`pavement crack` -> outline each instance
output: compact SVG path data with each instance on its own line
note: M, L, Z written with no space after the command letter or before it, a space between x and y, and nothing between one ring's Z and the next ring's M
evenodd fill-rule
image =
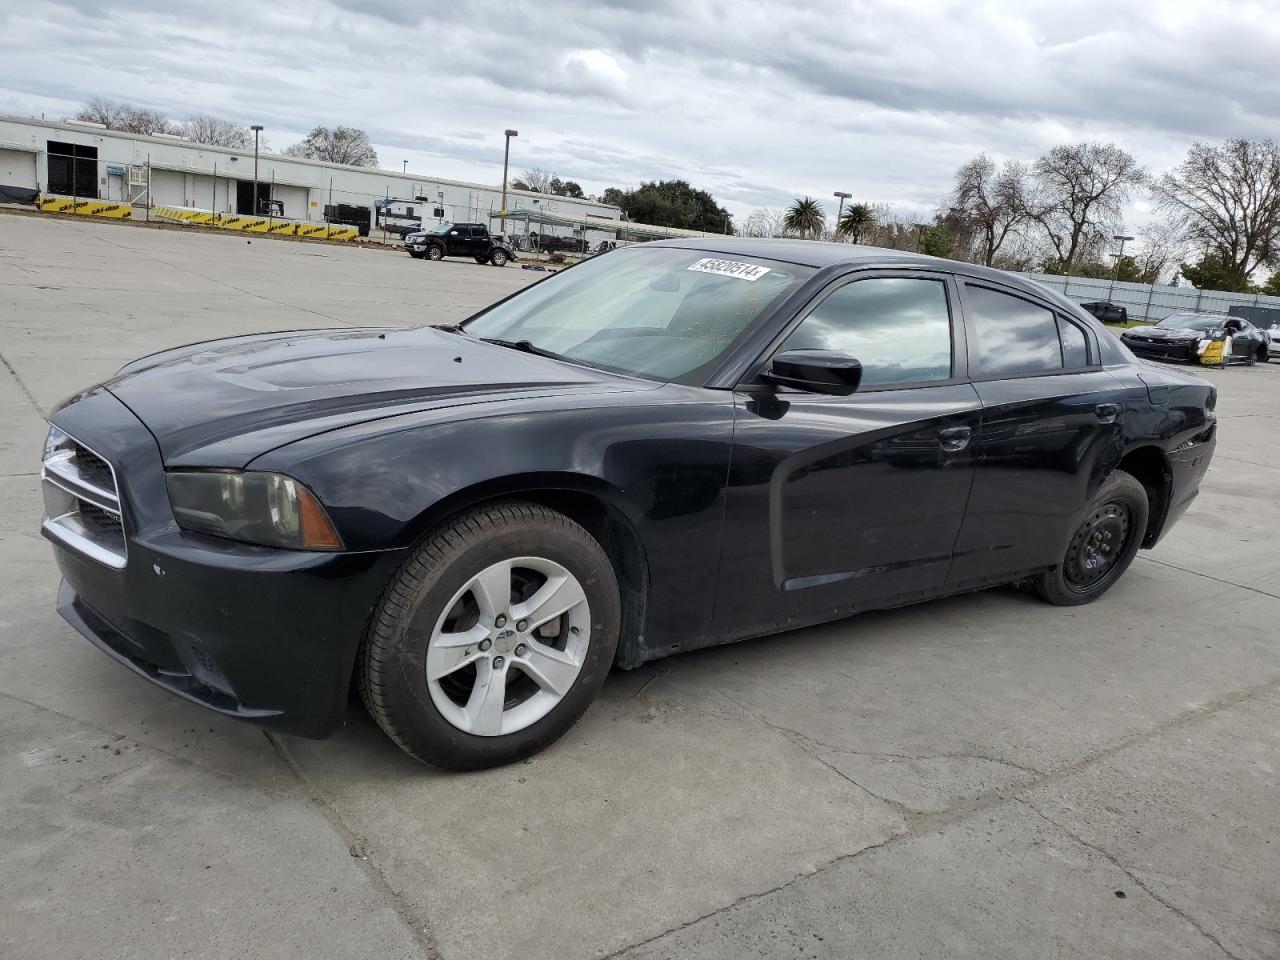
M1280 594L1274 594L1256 587L1238 583L1177 565L1166 561L1158 560L1148 556L1141 556L1140 559L1172 569L1229 586L1249 591L1275 599L1280 599Z
M14 367L4 355L0 353L0 363L8 372L12 377L20 389L23 394L43 420L45 415L43 409Z
M1149 896L1188 924L1218 948L1229 960L1244 960L1240 956L1229 949L1197 919L1156 891L1132 869L1124 864L1114 855L1099 845L1085 839L1045 814L1032 803L1024 798L1019 797L1014 799L1073 841L1097 853L1122 872L1137 886Z
M769 889L743 895L731 902L690 920L680 923L644 939L624 946L607 954L597 956L596 960L614 960L633 950L658 941L709 919L733 910L741 905L765 898L788 888L799 882L827 871L839 865L878 850L911 835L905 832L895 834L884 840L830 860L810 872L800 873Z
M440 960L442 954L426 922L417 916L402 896L392 885L381 868L368 851L366 839L351 829L342 815L305 773L280 738L268 730L263 730L264 735L283 761L303 786L312 805L320 811L343 841L360 867L410 933L421 950L424 960Z

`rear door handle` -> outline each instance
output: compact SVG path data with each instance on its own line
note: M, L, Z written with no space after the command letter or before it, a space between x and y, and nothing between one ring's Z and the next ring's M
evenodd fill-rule
M971 428L967 426L957 426L943 429L939 431L938 437L941 448L948 452L957 452L965 449L969 444L971 437Z
M1115 423L1119 414L1119 409L1118 405L1111 403L1104 403L1096 405L1095 410L1096 416L1100 423L1107 424Z

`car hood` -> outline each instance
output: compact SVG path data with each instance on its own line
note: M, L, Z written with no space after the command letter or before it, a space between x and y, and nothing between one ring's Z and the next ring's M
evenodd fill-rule
M377 329L304 331L233 338L181 347L132 362L104 385L152 431L167 465L241 467L268 450L332 429L436 407L491 402L539 395L644 390L658 385L486 343L432 327L405 330Z
M1204 334L1200 331L1184 328L1164 328L1151 325L1129 327L1123 332L1123 336L1140 336L1152 339L1167 340L1179 340L1191 338L1200 338Z

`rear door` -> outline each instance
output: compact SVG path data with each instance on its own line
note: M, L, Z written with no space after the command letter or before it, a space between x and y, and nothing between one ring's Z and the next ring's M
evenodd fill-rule
M1101 367L1099 348L1092 331L1046 300L987 281L970 280L960 284L972 379L982 404L982 429L975 439L974 487L957 543L948 583L969 584L1059 563L1086 503L1119 458L1126 393L1119 381Z
M965 377L966 358L953 279L939 272L862 273L834 283L775 342L767 356L784 349L812 348L842 351L861 360L864 383L852 396L834 396L788 389L755 389L750 381L739 389L716 621L721 635L738 635L823 619L893 598L918 598L943 585L973 479L971 440L979 431L981 413L978 396Z

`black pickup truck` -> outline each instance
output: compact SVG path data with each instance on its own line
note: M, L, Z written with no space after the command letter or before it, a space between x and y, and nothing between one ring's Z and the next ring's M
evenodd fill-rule
M501 267L511 260L516 259L515 252L507 242L493 237L484 225L476 223L462 223L440 222L423 231L412 232L405 236L404 243L405 250L413 257L440 260L447 256L470 256L480 263L487 263Z

